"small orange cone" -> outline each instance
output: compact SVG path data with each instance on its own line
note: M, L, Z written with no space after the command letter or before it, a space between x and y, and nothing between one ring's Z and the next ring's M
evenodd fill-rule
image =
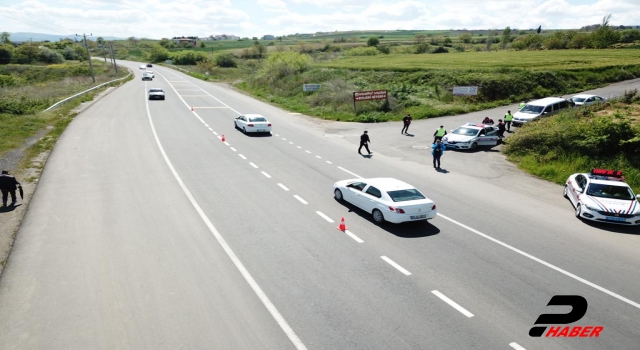
M222 134L221 141L224 142L226 141L224 134Z
M338 228L338 229L342 231L346 231L347 229L345 222L345 220L343 216L340 223L340 224Z

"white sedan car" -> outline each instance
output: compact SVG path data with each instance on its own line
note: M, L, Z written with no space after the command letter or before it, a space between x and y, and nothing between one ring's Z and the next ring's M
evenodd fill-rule
M572 102L577 106L588 105L596 103L599 103L607 101L607 99L599 96L586 94L580 94L572 97L568 100L574 101Z
M260 133L270 133L272 128L272 124L263 116L259 114L246 114L235 118L234 123L234 127L244 132L245 134L249 132Z
M498 128L496 126L480 124L468 123L457 128L442 138L442 142L447 148L464 149L474 149L480 146L496 146L499 138L497 134Z
M437 213L436 206L434 202L426 197L414 187L402 181L391 178L374 178L370 179L354 179L338 181L333 185L335 200L348 202L371 214L374 221L379 224L385 221L396 223L433 219Z
M579 173L571 175L566 182L564 190L564 196L569 199L575 208L575 216L580 219L619 224L632 225L640 225L640 205L638 201L640 195L636 196L625 181L620 172L610 170L594 169L589 173Z
M147 71L143 72L151 76L152 79L155 78L154 72L150 70L145 70Z

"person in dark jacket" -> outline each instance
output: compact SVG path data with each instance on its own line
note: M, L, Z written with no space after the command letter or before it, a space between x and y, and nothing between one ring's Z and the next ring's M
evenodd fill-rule
M438 139L432 146L433 164L435 169L440 169L440 159L446 148L444 144L442 144L440 139Z
M401 133L404 134L408 134L408 129L411 123L412 119L411 115L409 114L407 114L403 119L403 123L404 125Z
M370 156L371 152L372 153L369 149L367 144L371 142L368 135L368 132L365 130L363 134L361 135L360 146L358 150L358 152L361 156L362 155L361 150L364 146Z
M499 119L498 125L497 126L498 128L497 135L499 138L501 141L504 136L504 132L506 131L506 127L502 119Z
M16 189L21 186L14 176L10 175L8 171L3 170L0 176L0 190L2 193L2 198L3 206L6 206L9 194L11 195L12 201L11 205L15 204L17 200L16 193Z

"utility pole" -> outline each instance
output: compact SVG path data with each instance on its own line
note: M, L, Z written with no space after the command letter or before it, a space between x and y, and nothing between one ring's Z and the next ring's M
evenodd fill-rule
M84 39L85 47L87 51L90 68L92 79L93 83L95 83L95 79L94 72L92 66L91 58L87 42L86 38L86 34L83 34ZM77 34L76 34L76 36L81 36ZM89 35L92 36L92 34Z
M111 52L111 58L112 58L115 71L116 74L118 74L117 63L116 65L115 55L113 49L112 43L109 43Z

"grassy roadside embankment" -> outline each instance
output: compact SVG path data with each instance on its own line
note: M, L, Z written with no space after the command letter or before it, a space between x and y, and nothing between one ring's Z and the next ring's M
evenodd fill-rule
M622 170L628 183L636 193L640 193L640 95L636 89L626 93L621 99L597 105L565 111L555 116L524 125L508 138L504 152L509 160L517 164L519 168L531 174L562 185L572 173L587 172L593 168L601 168Z

